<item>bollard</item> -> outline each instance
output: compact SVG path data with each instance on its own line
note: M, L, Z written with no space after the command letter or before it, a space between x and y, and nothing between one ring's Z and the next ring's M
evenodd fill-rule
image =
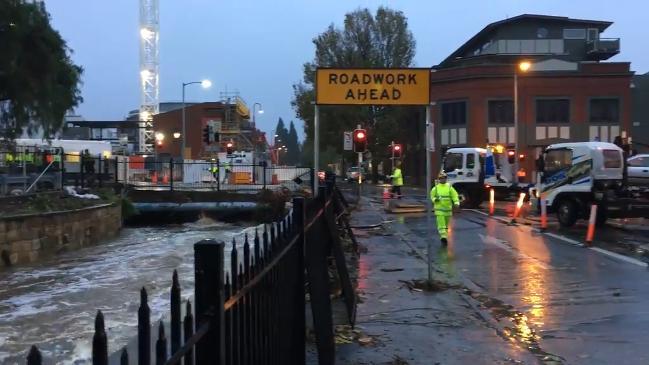
M389 207L391 196L388 186L384 186L383 193L382 197L384 202L384 208L385 210L389 210Z
M591 245L594 237L596 223L597 209L597 204L592 204L591 208L588 226L586 238L586 241L587 245Z
M544 198L540 198L541 212L541 230L546 230L547 228L547 202Z
M516 204L513 217L511 221L512 224L516 223L516 219L520 213L520 211L523 205L524 199L526 195L525 193L520 193L519 198Z
M492 216L494 215L495 207L495 192L493 188L491 188L489 194L490 194L489 199L489 215Z

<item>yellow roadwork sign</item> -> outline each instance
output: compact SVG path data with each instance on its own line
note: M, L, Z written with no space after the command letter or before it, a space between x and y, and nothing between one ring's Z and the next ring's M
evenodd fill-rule
M428 105L430 101L429 91L430 87L430 69L416 68L390 69L346 69L318 68L316 78L316 104L323 105Z

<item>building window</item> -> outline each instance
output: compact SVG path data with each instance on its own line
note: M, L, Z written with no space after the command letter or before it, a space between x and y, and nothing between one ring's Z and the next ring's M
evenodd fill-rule
M606 99L590 99L590 123L615 124L619 123L619 99L610 98Z
M488 102L489 124L514 124L514 105L513 101L509 100L493 100Z
M453 102L443 103L441 106L441 124L446 126L449 125L462 125L466 124L466 102L463 101L459 102Z
M536 123L569 123L570 119L570 101L567 99L541 99L536 101Z
M584 29L564 29L563 32L563 38L566 39L585 39L586 37L586 30Z

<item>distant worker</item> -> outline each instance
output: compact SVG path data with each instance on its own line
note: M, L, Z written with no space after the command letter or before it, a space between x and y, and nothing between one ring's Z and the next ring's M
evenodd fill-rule
M392 180L392 184L391 197L397 196L398 199L401 199L402 195L401 190L402 185L403 187L403 177L401 167L401 161L397 161L392 175L390 176Z
M217 182L218 182L219 176L219 169L218 164L216 165L212 164L210 168L208 169L213 176L214 181Z
M224 173L223 183L227 183L229 181L231 170L230 163L226 161L224 165L225 175Z
M454 210L459 209L460 204L457 191L447 182L447 174L441 171L438 177L438 181L434 187L430 190L430 198L433 204L437 223L437 226L442 245L447 245L448 241L448 231L453 212Z

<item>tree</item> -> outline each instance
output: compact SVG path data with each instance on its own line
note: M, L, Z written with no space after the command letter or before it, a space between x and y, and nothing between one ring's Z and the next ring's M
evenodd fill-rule
M358 67L369 68L412 67L416 47L414 38L408 27L407 20L403 13L380 6L373 16L368 9L362 9L346 14L343 29L336 28L333 24L313 40L316 47L314 60L303 65L303 81L294 85L294 97L292 104L298 117L305 121L305 133L306 137L304 150L312 150L314 109L312 103L315 98L314 85L316 67L338 67L347 68ZM320 133L320 144L324 149L330 147L337 153L336 161L323 160L332 154L321 154L320 166L335 162L345 155L342 149L342 131L351 131L359 124L368 129L370 149L375 163L373 163L375 178L379 161L388 157L390 140L397 139L403 144L420 145L424 142L421 134L411 133L404 126L421 115L422 107L406 107L400 108L376 106L321 106L320 111L321 128ZM348 153L347 158L354 160L353 156Z
M287 143L286 145L288 149L287 157L290 165L295 165L299 164L300 156L300 146L296 129L293 121L291 120L287 139Z
M288 147L287 143L288 139L288 135L289 133L286 127L282 118L279 118L275 131L275 134L273 142L273 148L275 148L277 152L278 156L281 155L281 160L282 164L288 164L286 153L284 149L284 146ZM278 149L281 148L281 150Z
M80 79L83 69L72 62L69 56L72 51L57 31L51 27L48 14L42 2L29 3L19 0L2 0L0 4L0 44L2 48L0 55L0 136L11 140L25 131L30 135L41 129L46 138L50 138L63 127L66 112L78 105L82 100L79 89Z

